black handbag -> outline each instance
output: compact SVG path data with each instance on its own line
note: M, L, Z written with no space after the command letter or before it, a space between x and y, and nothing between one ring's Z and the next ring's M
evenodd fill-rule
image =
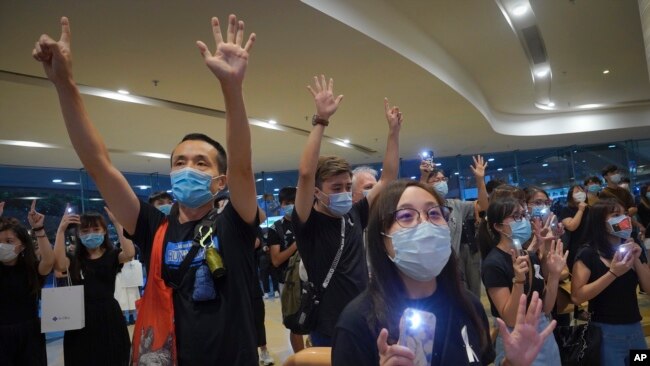
M554 331L554 335L560 351L561 363L564 366L600 366L600 350L602 339L602 332L600 328L594 324L589 320L585 324L566 326L557 326Z
M321 287L317 287L313 282L302 282L301 287L300 305L298 309L295 313L287 315L283 319L283 323L286 328L291 330L294 334L308 334L315 329L317 321L317 312L323 293L327 287L333 275L340 260L344 245L345 233L345 219L341 218L341 243L331 266Z

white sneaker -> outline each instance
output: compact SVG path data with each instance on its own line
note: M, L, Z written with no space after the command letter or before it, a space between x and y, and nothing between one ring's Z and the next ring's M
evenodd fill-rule
M280 295L279 291L275 291L274 296L274 297L279 298L280 296Z
M263 298L264 299L269 299L270 297L268 293L264 293Z
M274 364L274 360L273 359L270 355L268 351L269 350L261 350L260 355L260 360L264 365L265 366L273 365Z

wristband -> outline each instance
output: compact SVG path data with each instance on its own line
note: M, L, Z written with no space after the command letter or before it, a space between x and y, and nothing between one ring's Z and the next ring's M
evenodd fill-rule
M607 271L617 278L620 277L613 272L614 271L609 270Z
M513 284L523 284L525 283L525 279L520 281L519 281L514 278L513 279Z
M42 227L32 228L32 231L37 232L35 231L40 231L44 229L44 226L40 226Z

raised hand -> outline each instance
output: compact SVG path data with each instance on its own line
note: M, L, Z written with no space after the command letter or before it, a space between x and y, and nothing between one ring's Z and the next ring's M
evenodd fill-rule
M314 76L314 86L308 85L307 87L314 98L316 109L316 114L327 121L336 111L343 97L343 95L334 96L333 91L333 86L334 82L331 77L327 83L325 76L321 74L320 80L318 76Z
M476 178L484 178L485 176L485 171L488 165L488 163L484 161L483 157L480 155L478 155L473 157L474 164L469 166L471 169Z
M414 364L415 355L409 348L399 345L388 345L387 341L388 337L388 333L387 329L382 329L377 339L377 343L380 359L379 365L384 366L394 366L398 365L407 366Z
M402 114L397 106L390 107L389 102L387 98L384 99L385 114L389 125L389 129L393 130L398 129L401 127L403 120Z
M503 320L497 317L497 322L499 326L499 332L503 340L506 357L510 365L530 365L536 357L540 350L546 338L551 334L556 325L555 319L540 333L536 330L543 305L539 298L539 294L535 291L532 296L531 302L526 313L526 294L520 296L515 326L512 332L509 332Z
M35 44L32 55L37 61L41 62L48 79L56 85L65 82L72 82L72 76L71 35L69 21L67 17L62 17L60 21L61 27L61 34L58 42L46 34L43 34Z
M64 214L60 223L58 230L65 231L68 227L69 225L74 224L80 224L80 216L78 215L72 215Z
M214 54L211 53L205 43L198 41L196 43L207 66L219 80L223 83L233 82L240 86L242 85L248 61L250 51L255 41L256 37L255 33L251 33L246 43L242 48L244 33L244 21L238 21L235 15L231 14L228 21L227 36L224 43L221 31L219 21L217 17L213 17L211 21L214 39L216 44L216 49Z
M3 213L5 202L3 201L4 202L0 202L0 218L3 214Z
M566 266L566 262L569 252L563 253L563 245L562 240L558 239L552 241L550 249L546 257L546 262L547 268L551 274L559 275Z
M44 225L44 220L45 216L44 215L39 213L35 210L36 204L36 200L33 200L30 211L29 212L27 217L28 221L32 228L42 228Z

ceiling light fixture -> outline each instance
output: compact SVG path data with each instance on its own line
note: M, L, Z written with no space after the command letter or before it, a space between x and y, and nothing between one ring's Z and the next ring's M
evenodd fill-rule
M515 16L520 17L527 13L529 8L526 3L525 5L520 5L513 8L512 13Z
M343 139L343 141L345 144L349 144L350 142L350 140L348 139Z
M266 181L273 181L273 178L271 177L267 178L266 177Z
M151 188L151 186L145 185L136 185L135 187L139 188L141 190L145 190Z
M610 70L606 69L601 73L605 74L609 74L610 72Z
M52 183L62 183L62 180L60 179L54 179L53 178Z
M269 120L268 123L272 125L276 125L278 123L274 120Z
M498 168L497 171L503 171L503 168Z
M492 162L495 161L495 158L490 158L489 157L488 162Z
M548 167L549 164L547 163L543 163L542 166L544 167Z
M18 197L18 199L25 200L37 200L42 199L45 197L31 196L28 196L24 197Z
M602 104L597 104L594 103L590 104L586 104L580 105L576 108L585 109L591 109L598 108L602 106Z
M171 157L171 155L162 153L148 152L133 152L134 155L142 156L160 159L170 159Z
M59 146L52 144L43 143L32 141L10 140L0 140L0 144L4 145L15 146L25 147L48 148L59 148Z
M131 93L127 90L123 89L119 89L117 92L123 95L128 95Z

